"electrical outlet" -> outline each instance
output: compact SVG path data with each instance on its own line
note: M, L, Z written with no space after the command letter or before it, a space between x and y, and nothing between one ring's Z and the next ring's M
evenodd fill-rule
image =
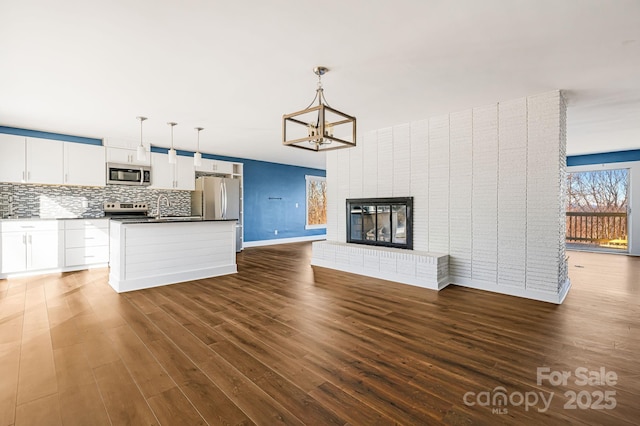
M295 203L295 208L298 208L299 206L299 204L297 203Z
M274 232L275 235L278 235L278 231L277 228Z

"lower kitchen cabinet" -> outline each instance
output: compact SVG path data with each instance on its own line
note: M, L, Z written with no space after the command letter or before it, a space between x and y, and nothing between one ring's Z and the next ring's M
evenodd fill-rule
M109 219L69 219L67 220L10 220L0 221L0 279L15 274L22 274L43 273L78 270L98 266L106 266L109 261Z
M77 220L65 220L65 267L88 266L96 264L106 264L109 260L109 219L91 219L83 220L79 219Z
M0 224L1 259L0 268L0 278L7 274L60 268L62 258L61 245L64 235L60 221L52 221L5 221Z
M0 273L9 273L23 271L27 270L26 252L27 248L26 243L26 234L23 232L3 232L1 237L0 237L2 249L2 256L0 268Z

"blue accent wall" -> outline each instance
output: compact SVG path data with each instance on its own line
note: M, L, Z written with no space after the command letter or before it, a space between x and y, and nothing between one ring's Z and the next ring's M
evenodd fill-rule
M567 166L575 166L599 164L636 161L640 161L640 149L635 150L631 150L602 153L581 155L569 156L567 158Z
M243 172L245 189L244 194L245 228L245 242L317 235L326 235L326 228L305 230L306 218L306 184L305 175L326 176L326 172L322 170L272 163L252 160L244 160ZM274 234L274 229L278 229L278 236Z
M94 145L103 145L102 139L90 138L54 133L9 127L4 126L0 126L0 133L29 137L48 139L63 141L68 142L82 143Z

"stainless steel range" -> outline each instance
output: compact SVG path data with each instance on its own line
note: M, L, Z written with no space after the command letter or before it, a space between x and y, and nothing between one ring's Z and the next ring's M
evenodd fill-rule
M110 201L104 202L103 207L105 217L118 218L140 218L148 215L149 207L146 202L119 202Z

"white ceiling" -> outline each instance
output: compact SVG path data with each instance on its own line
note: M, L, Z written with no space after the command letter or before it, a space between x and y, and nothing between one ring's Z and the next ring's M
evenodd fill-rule
M197 125L205 128L201 134L201 151L324 169L324 155L281 146L281 115L304 108L313 98L317 79L311 69L318 64L332 69L323 79L326 97L332 106L357 117L359 133L440 114L557 89L566 90L568 101L568 152L574 154L640 148L640 0L379 0L246 0L242 1L196 0L115 0L99 2L82 0L0 0L0 125L103 138L139 139L138 115L146 115L145 138L158 146L170 145L169 121L176 121L175 146L194 151Z

